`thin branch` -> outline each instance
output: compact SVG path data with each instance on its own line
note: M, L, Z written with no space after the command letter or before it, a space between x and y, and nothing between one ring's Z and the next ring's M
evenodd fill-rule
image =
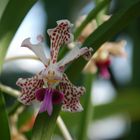
M21 59L32 59L40 61L39 58L33 55L26 55L22 56L18 56L10 57L6 59L5 58L5 62L8 62Z
M8 86L4 85L0 83L0 90L12 96L17 97L20 95L22 94L19 92L19 91L12 88Z
M66 127L65 123L64 122L60 116L57 118L57 122L56 122L59 128L60 129L63 136L65 140L73 140L67 128Z

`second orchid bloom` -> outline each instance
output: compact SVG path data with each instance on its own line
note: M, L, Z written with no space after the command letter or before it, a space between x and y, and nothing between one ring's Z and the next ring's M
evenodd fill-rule
M89 73L93 73L93 74L97 72L97 70L99 71L99 75L103 78L105 79L109 79L110 78L110 74L108 70L109 65L110 66L112 59L111 61L112 56L115 57L126 57L127 55L126 50L125 52L126 41L124 40L119 40L121 41L113 42L106 42L100 46L100 47L94 54L91 59L88 63L84 69L84 71ZM81 43L83 43L88 36L93 32L94 32L97 27L97 22L96 20L92 20L84 29L80 35L77 40ZM112 16L107 15L103 15L99 18L101 18L102 23L109 19ZM85 16L81 16L77 22L76 26L78 27L83 21L86 17L86 14ZM69 45L71 48L76 46L74 44L74 43Z

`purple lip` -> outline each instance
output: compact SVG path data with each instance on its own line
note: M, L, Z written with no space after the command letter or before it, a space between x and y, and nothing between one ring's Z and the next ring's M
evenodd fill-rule
M96 62L96 64L99 69L99 70L101 77L106 78L104 79L109 79L110 78L110 74L108 70L108 68L111 62L109 58L108 60L104 61Z
M64 97L63 93L62 93L57 90L45 88L40 88L42 89L37 90L35 94L37 100L41 102L42 100L41 108L40 106L40 111L39 111L40 113L45 112L47 111L49 116L52 114L53 108L53 104L58 104L62 103Z

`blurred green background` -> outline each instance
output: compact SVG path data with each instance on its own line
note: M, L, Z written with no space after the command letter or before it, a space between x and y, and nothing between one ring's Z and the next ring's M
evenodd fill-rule
M119 22L123 16L116 16L116 21L107 24L98 29L98 31L93 34L93 43L86 43L88 47L92 47L88 44L91 44L94 50L94 39L95 41L95 51L103 43L110 40L113 41L121 39L124 39L128 42L125 48L128 54L127 59L121 58L113 58L112 63L109 69L112 77L108 80L103 79L96 74L94 75L85 75L78 71L78 64L76 68L74 64L68 69L70 79L77 85L84 85L88 87L87 92L82 98L82 105L86 108L84 112L80 113L73 113L61 112L61 116L74 139L79 139L82 132L82 127L88 128L87 135L84 140L96 140L116 139L125 140L140 140L140 65L139 67L140 60L139 56L140 50L140 31L139 27L140 23L139 15L140 11L140 1L138 0L116 0L111 0L106 6L106 14L111 15L115 18L114 14L119 13L120 10L125 10L132 3L138 3L135 11L135 8L127 12L126 16L129 17L124 22ZM20 60L5 62L3 61L7 58L15 56L28 55L32 54L31 52L25 49L21 50L20 45L23 40L28 37L33 38L32 42L35 42L35 37L39 34L44 34L46 37L46 42L49 47L49 39L46 32L48 28L52 28L56 26L56 21L62 19L68 19L74 24L80 15L88 15L90 11L98 6L103 0L58 0L60 1L52 0L45 0L39 1L33 0L27 1L9 0L1 0L0 3L0 68L1 72L0 77L0 83L8 86L14 89L18 89L15 83L19 77L30 77L43 68L43 65L39 62L35 60ZM8 133L9 129L7 123L6 114L4 109L5 107L7 111L14 108L14 111L10 114L8 114L8 119L16 109L17 100L13 97L7 94L1 89L2 94L5 99L1 98L0 103L0 139L7 140L9 139ZM34 111L33 107L28 107L20 115L17 125L18 128L30 119ZM86 105L89 99L87 93L91 91L92 110L88 117L84 117L87 110ZM57 126L53 138L55 140L64 140L61 133ZM24 133L29 140L31 136L31 130L30 130ZM87 127L84 123L85 119L89 119ZM93 18L93 19L97 18L98 14ZM74 25L73 32L76 30ZM4 99L6 104L4 107ZM91 39L86 41L91 42ZM130 17L134 15L134 18ZM47 50L49 50L48 46Z

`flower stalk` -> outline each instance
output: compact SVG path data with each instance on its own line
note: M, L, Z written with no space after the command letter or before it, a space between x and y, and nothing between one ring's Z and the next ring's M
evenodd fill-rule
M65 140L73 140L67 128L66 127L65 123L64 122L60 116L58 116L56 123L60 130Z
M27 59L38 60L40 61L38 57L31 55L25 55L21 56L16 56L10 57L5 59L5 63L12 61L23 59Z
M11 96L16 97L17 98L21 93L19 91L12 88L8 86L4 85L0 83L0 91L2 91L10 95Z
M87 138L88 127L92 119L93 111L93 105L91 101L91 97L93 93L91 92L92 88L93 81L95 76L92 74L85 74L84 77L84 85L86 88L87 89L86 92L84 99L84 103L83 108L84 106L84 111L82 113L81 122L78 124L80 124L79 127L78 140L86 140Z

